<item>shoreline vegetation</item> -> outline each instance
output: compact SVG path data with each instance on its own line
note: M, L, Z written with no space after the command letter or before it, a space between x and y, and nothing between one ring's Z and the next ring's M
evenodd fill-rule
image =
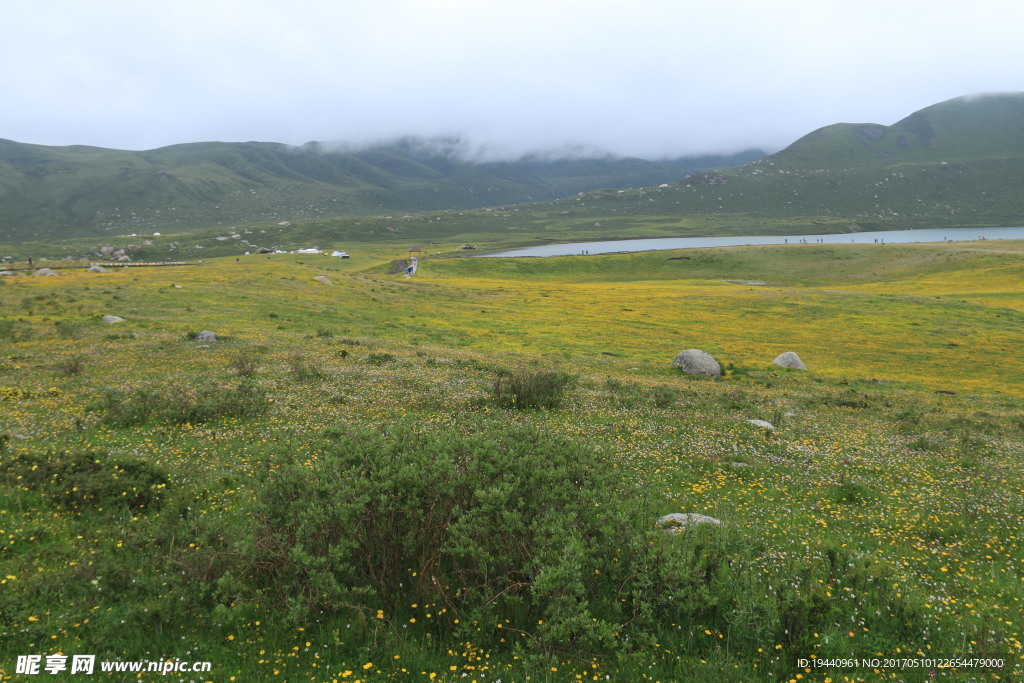
M1024 440L1024 240L967 243L765 246L535 259L424 258L414 278L389 273L411 244L362 242L345 261L311 253L204 258L199 266L62 271L58 277L4 277L0 288L0 678L11 678L18 655L93 654L105 659L210 661L212 680L696 680L1014 680L1022 672L1022 444ZM689 347L712 353L724 370L721 379L688 377L669 364ZM667 535L654 522L669 513L694 513L721 520ZM1002 659L1002 669L938 665L932 659ZM809 370L787 370L771 363L782 351L797 351ZM932 661L926 669L863 665L863 659ZM462 238L424 248L457 255ZM858 662L829 669L807 665L812 660Z

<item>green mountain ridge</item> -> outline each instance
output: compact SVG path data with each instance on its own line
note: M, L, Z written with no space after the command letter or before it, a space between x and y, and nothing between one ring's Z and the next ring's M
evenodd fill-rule
M406 139L356 152L312 142L300 148L271 143L192 143L139 153L83 147L51 148L0 141L0 239L42 253L28 243L72 237L84 238L61 249L66 256L95 254L103 243L133 249L132 258L153 259L242 254L246 251L361 242L473 242L489 249L543 242L675 236L829 233L909 228L1024 225L1024 92L959 98L924 108L889 126L870 123L840 123L812 131L773 156L741 155L656 162L617 157L528 157L513 161L472 162L460 155L458 141ZM122 235L158 232L166 236L151 245Z
M572 211L579 219L615 216L626 217L631 225L688 219L712 225L724 221L740 222L761 233L769 221L774 229L794 233L823 232L815 226L872 230L928 227L1011 226L1024 224L1024 93L959 98L927 107L892 125L839 123L813 131L777 153L739 167L694 175L664 188L648 188L635 192L609 194Z
M327 218L344 215L468 208L553 199L600 186L633 187L671 181L688 174L741 163L764 155L759 151L655 161L628 158L546 159L528 157L515 161L477 163L459 158L456 150L428 141L406 139L357 151L333 150L330 146L312 142L299 148L277 143L188 143L139 152L80 146L48 147L0 140L0 232L8 242L160 231L177 233L212 227Z

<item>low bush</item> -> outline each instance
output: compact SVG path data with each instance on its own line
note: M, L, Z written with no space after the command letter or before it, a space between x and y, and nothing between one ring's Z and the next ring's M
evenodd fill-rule
M82 373L85 366L81 356L74 355L72 356L67 356L58 361L55 366L55 370L60 374L67 377L78 375Z
M277 468L244 517L250 521L246 533L210 529L210 539L234 539L224 548L196 553L183 563L199 568L223 605L262 602L301 621L315 615L345 612L371 623L415 623L417 605L431 614L430 630L500 647L529 644L531 652L545 657L651 647L663 618L691 611L713 620L716 606L707 593L727 590L725 552L716 529L695 530L688 543L655 529L656 512L643 496L624 493L614 466L587 448L530 427L477 426L471 430L424 434L413 424L399 424L385 431L325 431L317 448L319 459Z
M139 426L152 420L176 424L198 424L224 417L250 417L262 414L270 407L265 391L256 384L243 382L234 387L184 387L161 391L145 388L138 388L131 390L109 389L103 393L97 407L106 413L104 420L107 424L117 427Z
M518 370L499 374L492 386L492 399L499 407L511 409L556 408L560 406L573 380L572 376L566 373L555 371L545 371Z
M157 508L163 500L169 480L162 470L148 462L133 458L113 457L102 451L54 452L43 456L20 454L6 463L3 470L6 483L45 493L61 506L69 508L114 508L122 505L132 510Z
M84 333L83 327L79 322L63 320L55 322L55 329L59 338L64 339L78 339L82 337Z
M293 354L288 359L288 370L290 375L296 380L302 382L323 379L326 375L321 368L317 366L315 362L300 354Z

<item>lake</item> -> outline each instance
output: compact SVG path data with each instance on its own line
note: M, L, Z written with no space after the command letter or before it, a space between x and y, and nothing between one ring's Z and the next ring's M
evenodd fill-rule
M968 228L922 229L817 235L662 238L585 242L543 245L483 254L482 257L496 257L555 256L631 252L657 250L735 246L819 243L831 244L850 243L867 244L989 240L1004 239L1024 239L1024 227L1001 227L997 228Z

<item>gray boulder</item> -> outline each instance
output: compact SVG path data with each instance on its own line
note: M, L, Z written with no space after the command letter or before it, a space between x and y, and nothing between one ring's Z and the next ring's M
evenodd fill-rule
M798 370L808 370L800 358L795 352L788 351L781 354L774 359L773 363L782 367Z
M721 368L717 361L709 353L696 349L689 349L689 350L679 353L672 362L672 365L678 367L687 375L700 375L710 377L721 377Z
M217 342L216 336L214 332L207 330L199 332L196 336L195 341L198 342Z
M60 274L49 268L44 267L37 270L32 274L35 276L56 276Z
M112 315L105 315L102 317L102 321L109 324L119 323L124 321L124 319L118 316Z
M769 422L763 420L755 419L748 419L747 422L751 424L762 428L768 431L774 431L775 428L774 425Z
M87 270L87 272L96 273L103 273L108 272L107 269L101 266L95 264L90 266Z
M657 522L657 526L669 534L676 534L680 533L689 527L704 524L708 524L721 525L722 521L699 513L671 513L660 518Z
M324 284L331 285L333 284L330 279L326 276L320 275L322 276L317 276L313 279Z

